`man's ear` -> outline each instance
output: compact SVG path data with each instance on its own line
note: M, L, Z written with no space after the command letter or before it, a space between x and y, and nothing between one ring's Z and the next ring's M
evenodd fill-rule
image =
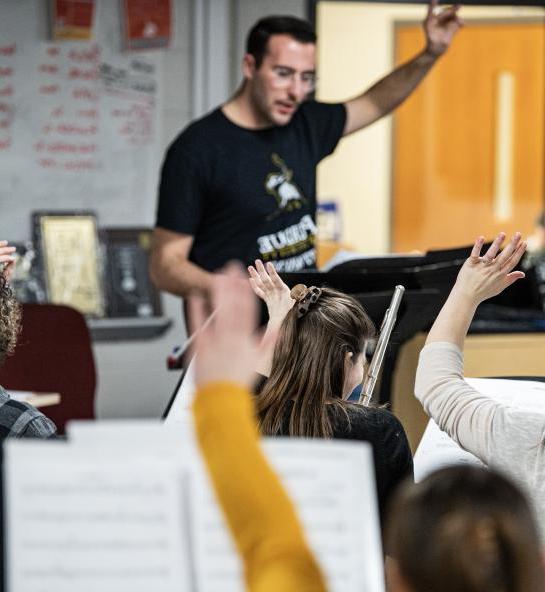
M244 55L242 63L242 69L243 75L245 79L252 79L255 73L256 69L255 57L248 53Z

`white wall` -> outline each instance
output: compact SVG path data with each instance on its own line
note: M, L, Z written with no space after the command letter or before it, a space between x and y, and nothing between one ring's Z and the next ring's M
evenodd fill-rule
M327 101L343 101L358 94L392 69L394 61L394 25L396 21L421 21L427 8L422 5L335 2L323 0L318 5L317 16L319 85L317 98ZM373 254L388 253L390 246L390 227L392 120L391 116L378 121L368 128L343 140L335 153L320 165L318 177L318 198L338 198L342 208L344 229L343 240L362 252ZM485 7L463 6L460 13L464 19L497 19L531 17L544 17L544 11L538 8L510 7Z

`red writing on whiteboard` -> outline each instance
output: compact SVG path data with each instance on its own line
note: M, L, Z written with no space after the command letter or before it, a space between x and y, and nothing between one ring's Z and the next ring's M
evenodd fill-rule
M59 69L58 65L52 64L41 64L38 69L40 72L48 74L54 74L58 73Z
M71 68L68 73L68 78L72 80L96 80L98 77L98 72L96 68L85 69L77 68Z
M0 67L0 77L5 77L12 76L13 74L13 68L9 67Z
M44 85L40 86L39 90L40 94L49 95L57 93L60 89L59 85L55 84L51 85Z
M54 108L51 112L51 117L56 118L56 117L60 117L64 115L64 108L62 107L56 107L58 108Z
M91 48L87 50L79 50L73 49L69 52L68 57L73 61L78 62L97 63L100 56L100 48L96 45Z
M5 130L9 128L11 124L10 120L0 120L0 129L4 129Z
M16 52L16 44L15 43L8 45L4 46L0 46L0 55L3 56L13 56Z
M90 89L86 87L73 88L72 94L73 98L77 99L93 101L98 101L99 97L97 92Z
M77 116L83 118L89 118L94 119L98 118L98 111L95 109L90 109L86 110L78 110L77 112Z
M70 170L74 171L79 170L93 170L98 168L98 164L94 161L85 161L69 161L64 163L64 167L66 170Z
M13 96L14 92L14 90L12 86L10 85L0 89L0 96L4 96L2 97L9 96Z
M11 113L13 109L13 106L7 103L4 103L0 102L0 113Z
M8 138L4 140L0 140L0 150L8 150L11 145L11 138Z
M62 142L56 142L46 143L43 139L34 144L34 150L37 152L45 152L53 154L91 154L97 152L98 148L96 144L81 144Z
M52 46L47 48L47 55L51 56L55 56L59 55L60 51L59 47Z
M50 168L55 167L57 163L55 159L47 158L42 158L38 160L38 164L43 167L46 168Z
M56 131L61 134L89 135L97 134L98 128L96 125L87 126L83 126L75 124L70 124L64 123L56 126Z

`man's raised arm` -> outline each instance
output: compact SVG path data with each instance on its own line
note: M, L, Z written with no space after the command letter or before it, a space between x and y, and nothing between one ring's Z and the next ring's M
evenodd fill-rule
M156 226L153 233L153 239L150 260L150 276L154 284L160 289L185 298L190 293L197 293L208 296L212 278L212 274L191 262L188 259L194 236L173 232Z
M426 46L422 52L417 55L411 60L397 68L362 94L346 102L347 118L343 135L348 135L369 125L395 109L413 92L437 60L448 48L462 23L457 14L460 5L451 6L441 10L438 7L438 0L430 0L427 15L423 23L426 39Z

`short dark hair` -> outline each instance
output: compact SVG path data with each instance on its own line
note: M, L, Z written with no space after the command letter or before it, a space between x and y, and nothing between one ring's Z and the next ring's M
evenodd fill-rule
M246 43L246 53L254 57L256 67L259 68L267 51L267 46L269 38L273 35L278 35L282 34L287 35L302 43L316 43L316 34L312 26L309 22L299 18L281 15L282 16L271 16L265 17L256 22L256 23L249 32Z

